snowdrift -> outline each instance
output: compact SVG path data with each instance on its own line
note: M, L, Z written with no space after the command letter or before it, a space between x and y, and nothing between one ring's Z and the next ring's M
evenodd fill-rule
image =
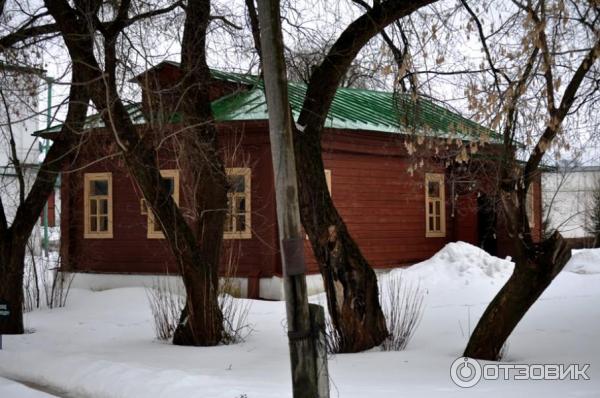
M600 274L600 249L581 249L579 250L572 250L572 257L563 270L579 274Z
M408 268L404 270L394 270L390 272L389 276L394 276L401 271L403 277L419 279L421 283L427 285L446 284L447 286L471 284L476 283L494 284L506 281L513 271L514 265L509 258L501 259L493 256L473 245L463 242L449 243L431 258Z

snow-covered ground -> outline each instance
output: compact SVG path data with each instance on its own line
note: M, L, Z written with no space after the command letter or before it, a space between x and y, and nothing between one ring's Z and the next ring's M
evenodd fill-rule
M462 354L469 334L487 304L509 276L512 268L510 261L497 259L466 243L451 243L429 260L404 271L396 270L381 279L400 272L407 280L418 281L427 292L423 319L407 349L401 352L383 352L377 349L362 353L331 356L329 363L332 397L372 398L405 396L438 397L484 396L488 398L509 396L596 397L600 395L600 250L576 251L571 262L529 312L510 338L506 359L508 363L590 364L588 381L482 381L474 387L462 390L450 380L450 364ZM254 331L243 344L205 348L177 347L154 340L152 322L145 291L139 287L104 291L72 290L66 308L35 311L26 315L26 325L33 333L20 336L4 336L4 350L0 351L0 375L66 391L75 397L170 397L202 397L247 398L291 397L290 374L287 343L284 327L285 311L283 302L254 301L249 315ZM0 380L0 397L22 397L4 390Z
M19 383L0 377L0 397L7 398L53 398L54 396L33 389L25 386Z

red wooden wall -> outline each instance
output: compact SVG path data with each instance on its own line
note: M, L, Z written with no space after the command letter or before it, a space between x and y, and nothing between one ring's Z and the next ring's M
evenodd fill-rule
M461 240L478 245L477 204L477 191L462 193L453 198L447 169L432 161L427 162L412 175L407 172L413 161L407 155L402 136L384 133L327 130L323 138L323 155L325 167L332 172L332 197L339 211L368 261L375 267L389 267L414 263L429 258L450 241ZM81 271L130 273L176 273L170 252L164 240L146 238L146 216L141 214L138 191L118 157L92 164L80 171L64 174L62 189L62 226L63 236L61 247L66 269ZM251 239L226 241L225 262L232 249L237 260L237 276L250 278L250 288L257 290L258 278L282 274L278 245L272 169L267 126L265 121L223 123L218 126L227 167L252 167L251 195L253 235ZM112 172L113 184L113 239L83 239L83 172ZM424 175L429 172L446 173L446 238L425 238L425 198ZM84 145L76 168L84 166L100 156L117 151L108 141L102 142L97 137ZM173 153L163 152L160 161L162 169L175 168ZM317 267L307 241L306 247L310 272L318 272ZM499 254L508 254L506 243L499 234ZM536 208L541 209L540 189L538 184L534 192ZM539 236L541 214L538 210L535 235ZM180 204L185 208L185 197ZM185 176L180 183L185 185Z
M147 239L147 216L140 213L140 194L134 183L129 177L122 161L115 158L90 165L77 172L65 174L61 191L63 211L62 226L63 235L61 246L66 269L79 271L138 273L176 273L172 256L164 239ZM233 249L233 258L239 258L236 271L238 276L257 278L278 273L275 209L270 150L266 135L253 131L251 123L246 131L246 125L241 124L220 127L224 152L242 154L228 162L227 167L252 167L252 181L251 186L253 239L226 240L224 258L228 258ZM113 202L113 239L83 239L83 173L112 172ZM91 160L116 150L107 140L99 142L97 137L93 145L84 145L78 163L74 168L89 164ZM159 162L161 169L178 168L167 153L163 153ZM186 207L185 197L181 197L181 206ZM182 187L186 182L182 173L180 183Z

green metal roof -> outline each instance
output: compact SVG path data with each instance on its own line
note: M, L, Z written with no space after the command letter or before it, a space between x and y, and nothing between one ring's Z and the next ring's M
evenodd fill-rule
M500 136L494 132L462 116L428 100L420 99L416 102L408 95L360 89L340 88L336 93L325 124L325 128L372 131L402 134L417 134L442 138L452 137L467 140L479 139L483 134L495 142ZM212 70L214 79L243 84L250 88L217 99L212 104L215 121L226 121L268 120L268 113L263 84L256 76ZM290 103L295 120L298 116L305 98L306 84L290 82L288 86ZM128 110L134 124L144 124L145 120L141 110L141 104L130 104ZM103 123L99 114L88 117L86 128L102 127ZM55 126L37 133L57 132L61 126Z
M417 102L411 100L410 95L397 95L393 93L360 89L340 88L336 93L325 124L325 128L373 131L404 134L415 133L438 137L452 137L464 139L479 139L481 135L487 135L492 140L500 138L495 132L427 100L421 99ZM220 98L212 103L215 119L220 121L241 120L267 120L268 116L264 91L261 82L252 89ZM307 86L298 83L288 83L289 99L295 119L299 116Z

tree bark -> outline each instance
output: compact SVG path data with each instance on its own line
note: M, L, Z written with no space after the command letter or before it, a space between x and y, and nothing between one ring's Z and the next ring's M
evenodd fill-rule
M0 316L0 334L20 334L24 333L23 317L22 305L23 307L23 281L25 250L28 237L15 237L3 240L0 244L0 274L2 277L0 280L0 302L8 305L9 315L5 317Z
M17 209L12 225L8 226L4 210L0 201L0 300L6 301L10 308L10 316L4 320L0 317L0 334L22 334L24 330L22 309L23 305L23 279L26 247L32 231L50 194L53 192L55 183L60 171L73 160L78 142L77 133L81 131L87 112L89 96L86 88L80 84L83 80L82 69L79 65L73 65L72 74L72 82L69 95L72 100L69 104L64 125L54 140L39 169L33 184L25 199Z
M348 232L345 224L334 206L328 191L323 172L320 143L312 140L303 140L303 134L295 134L295 144L296 164L299 188L300 211L303 225L308 235L323 278L327 299L329 313L333 324L340 338L339 352L359 352L381 344L388 335L385 318L380 306L377 279L373 270Z
M221 342L223 330L223 318L218 302L218 271L223 240L224 225L227 205L227 182L224 163L219 151L217 134L212 113L208 85L212 79L206 60L206 36L210 18L210 1L202 0L190 0L187 5L182 46L182 60L181 65L184 75L180 84L181 92L180 108L184 123L192 128L182 138L183 166L190 171L188 178L192 178L191 186L195 187L192 204L195 208L198 238L203 251L204 268L193 267L186 270L184 280L188 294L186 309L181 316L195 314L196 324L180 322L175 332L174 344L192 344L191 330L202 328L206 341Z
M311 75L301 113L297 121L303 131L295 130L294 139L302 222L308 235L324 281L331 319L341 339L340 352L356 352L365 350L381 344L388 335L385 319L379 303L379 296L376 275L350 235L344 222L338 213L328 192L321 153L321 135L324 123L337 89L352 61L365 44L392 22L436 0L411 1L392 0L377 3L364 14L348 26L333 45L323 61Z
M66 0L46 1L46 6L56 21L74 64L84 67L86 85L91 97L105 124L110 127L115 140L121 150L128 171L138 185L161 226L183 279L187 294L186 306L174 340L175 344L208 346L218 344L222 338L222 317L217 298L218 280L216 266L224 222L216 223L211 215L204 217L204 211L209 215L214 208L203 209L203 206L214 206L216 198L210 196L195 203L201 203L197 208L199 240L162 182L156 150L152 142L152 134L140 135L132 123L123 102L117 92L115 75L116 57L114 45L122 27L126 24L126 20L117 19L103 26L106 71L101 68L95 55L93 39L99 26L92 26L87 21L97 21L97 8L83 9L73 9ZM202 119L206 111L201 104L209 100L201 90L190 89L189 96L200 110L185 115L202 115L196 119L199 125L211 124L212 120ZM188 2L187 10L193 11L190 20L186 19L186 29L204 22L192 18L202 17L197 10L199 1ZM213 149L216 142L210 141L210 130L195 143L201 146L208 141ZM120 9L117 15L125 19L129 11ZM203 175L202 170L190 170L190 174ZM224 193L218 197L219 209L224 209L221 203ZM214 178L225 178L223 174L213 173ZM194 147L185 149L193 153L198 148ZM210 239L220 231L217 241ZM223 191L225 184L220 184L218 190ZM121 7L127 7L130 2L123 2ZM197 83L206 84L207 80Z
M555 104L555 84L552 74L553 63L546 35L544 4L541 3L540 15L528 5L522 6L528 15L538 26L536 44L514 89L510 94L506 106L506 122L504 128L504 150L499 182L500 197L509 234L513 242L514 252L515 270L505 285L487 308L478 323L465 349L464 356L487 360L497 360L506 340L518 323L556 276L565 266L571 255L569 246L558 231L540 243L535 243L532 237L526 207L527 190L539 174L540 163L559 132L576 99L578 91L588 72L600 55L600 40L596 40L592 48L588 50L566 86L558 107ZM526 91L529 77L536 72L534 68L538 54L540 55L546 89L547 122L542 134L523 167L517 163L513 142L518 102Z
M519 322L569 260L571 255L569 245L557 230L549 238L540 243L533 243L526 235L524 239L513 239L515 254L515 268L512 275L484 312L469 340L463 356L486 360L500 360L503 345ZM514 193L504 192L502 201L509 220L517 226L516 230L524 230L517 220L522 219L513 203L508 197L518 195Z

